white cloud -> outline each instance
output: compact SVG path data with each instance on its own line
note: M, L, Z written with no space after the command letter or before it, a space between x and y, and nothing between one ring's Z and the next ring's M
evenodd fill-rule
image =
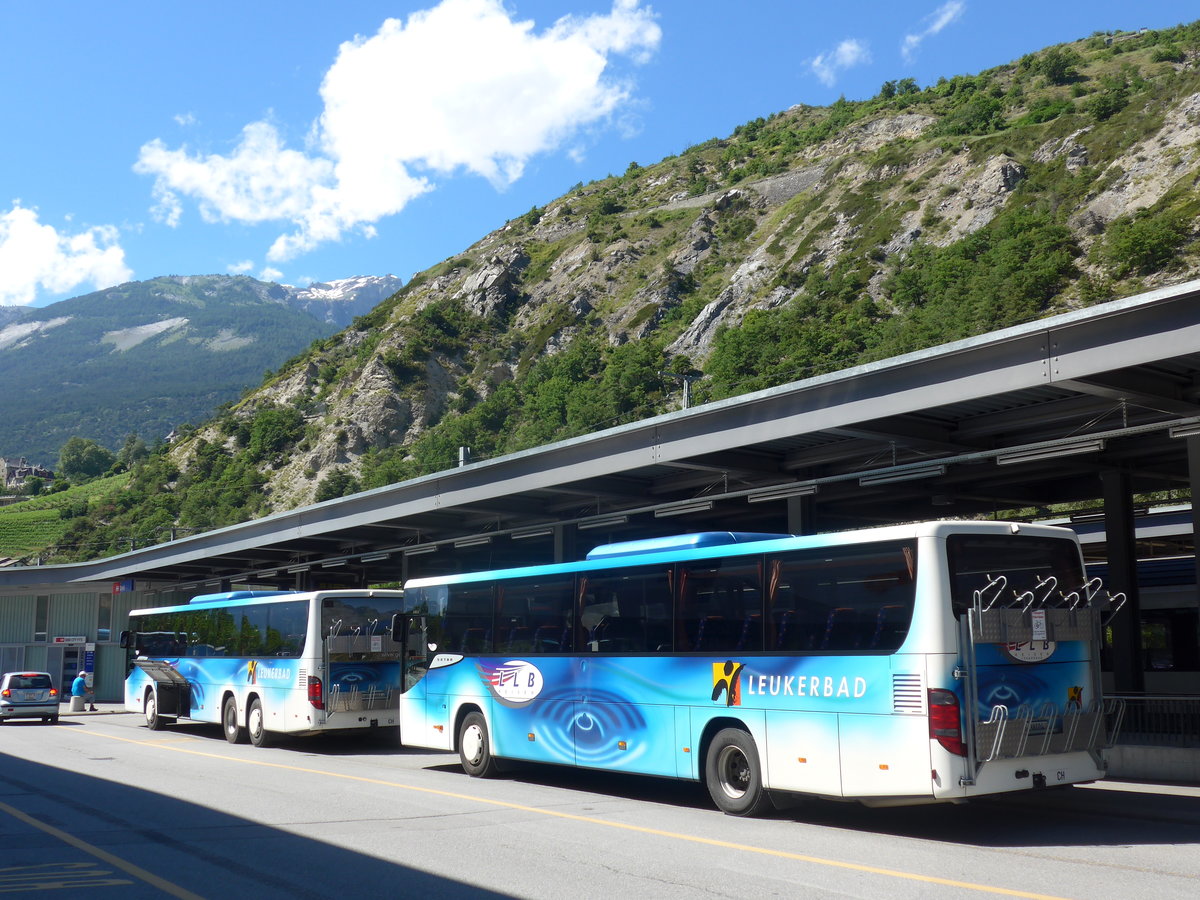
M901 45L901 53L906 62L911 61L920 45L926 38L936 35L949 25L961 18L966 6L965 0L949 0L922 21L929 23L923 31L907 34L904 38Z
M255 263L251 260L245 260L229 265L226 269L232 274L244 274L253 269Z
M189 112L187 113L177 114L173 117L176 123L182 127L188 127L196 124L197 120L195 115Z
M231 155L192 156L186 148L171 150L158 138L143 146L134 168L138 173L155 175L156 217L174 228L183 212L179 194L193 197L197 201L202 218L209 223L235 221L253 223L298 218L312 205L314 192L332 177L333 167L329 159L309 157L299 151L285 149L276 128L268 122L256 122L244 127L240 142Z
M632 87L606 73L614 54L644 62L657 48L662 35L651 11L636 0L616 0L609 14L563 18L538 34L532 21L514 21L501 0L444 0L435 7L412 14L406 21L387 19L375 35L344 42L320 89L325 109L314 127L309 154L286 149L275 125L264 121L247 124L232 155L194 155L185 147L172 151L159 139L143 145L135 170L155 177L156 216L174 226L183 212L182 197L195 200L205 221L289 222L294 230L279 236L267 253L270 261L282 261L354 231L373 237L373 223L399 212L410 200L434 188L433 178L466 172L483 176L499 189L518 179L531 157L563 147L585 127L608 120L629 98Z
M14 203L13 208L0 214L0 305L28 305L36 300L39 292L64 293L84 285L100 289L130 280L133 273L125 263L124 251L118 243L118 230L112 226L96 226L73 234L60 232L53 226L39 222L37 211Z
M259 273L258 278L263 281L278 282L283 278L283 272L275 268L267 266L263 268Z
M871 59L868 47L862 42L856 39L845 39L833 51L821 54L810 61L810 67L819 80L828 87L832 87L836 82L838 73L855 66L869 63Z

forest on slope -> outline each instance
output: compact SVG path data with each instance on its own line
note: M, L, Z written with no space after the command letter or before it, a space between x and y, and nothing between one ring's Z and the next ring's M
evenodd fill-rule
M49 556L53 561L91 557L239 521L452 467L464 445L476 460L505 454L678 408L680 376L694 378L694 402L719 399L930 346L1195 277L1200 264L1195 225L1200 202L1200 22L1163 31L1103 34L1033 52L1010 64L921 87L910 79L887 82L871 100L789 108L651 165L631 162L624 173L572 189L428 270L348 328L318 342L267 377L260 388L139 464L125 488L74 517Z

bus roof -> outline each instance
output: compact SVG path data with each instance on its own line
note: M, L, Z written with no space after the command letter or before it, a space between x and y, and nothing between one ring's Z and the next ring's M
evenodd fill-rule
M703 532L699 533L670 536L622 542L598 546L586 555L587 560L600 559L674 550L693 550L706 547L792 538L790 534L733 532Z
M187 603L130 610L129 615L138 615L171 612L179 612L201 608L233 608L285 601L291 598L341 597L400 597L404 593L398 590L384 589L339 589L335 590L300 591L234 591L203 595L198 595Z
M294 593L293 591L276 591L272 590L264 591L242 590L211 594L199 595L191 599L188 603L220 602L280 595Z
M1075 532L1063 527L992 521L943 520L930 522L921 522L807 536L728 532L706 532L598 546L582 560L505 569L414 578L405 583L405 589L497 579L529 577L547 577L584 571L598 571L635 565L649 565L720 557L848 545L870 541L896 540L924 536L943 537L953 532L1033 534L1076 540Z

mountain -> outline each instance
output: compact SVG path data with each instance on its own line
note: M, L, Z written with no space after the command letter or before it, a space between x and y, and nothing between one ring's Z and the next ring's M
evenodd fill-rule
M149 460L132 479L121 505L80 517L65 536L58 559L81 555L84 542L117 547L152 539L154 526L201 530L455 466L464 445L480 460L678 408L682 380L691 379L695 402L718 399L912 351L1200 275L1200 22L1163 31L1101 34L1038 51L977 75L958 75L922 88L911 79L886 82L871 100L791 107L653 164L631 163L623 174L572 188L421 274L342 332L316 342L240 402Z
M354 318L366 314L376 305L399 290L403 283L401 279L391 275L383 276L362 276L329 282L315 282L304 288L284 287L288 292L287 305L328 324L343 328L350 324Z
M20 318L27 312L27 308L22 306L8 306L0 305L0 328Z
M364 313L402 284L392 276L349 279L302 289L259 281L245 276L171 276L129 283L38 308L21 308L16 316L5 311L0 324L0 380L5 390L4 416L0 431L0 455L27 457L53 467L61 444L79 434L116 450L131 431L152 445L181 423L200 421L262 381L264 373Z

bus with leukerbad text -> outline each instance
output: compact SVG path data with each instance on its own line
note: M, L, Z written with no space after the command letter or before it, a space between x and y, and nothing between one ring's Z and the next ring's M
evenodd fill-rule
M1085 574L1078 540L1067 528L992 522L934 522L813 536L710 532L600 546L582 561L409 580L393 632L402 649L401 733L404 745L457 751L466 773L493 776L511 759L703 781L717 807L730 815L752 815L807 795L879 805L930 803L1094 781L1105 775L1104 752L1119 726L1120 709L1102 698L1099 659L1101 632L1114 600Z
M395 734L400 676L400 647L393 642L390 623L401 606L401 592L380 590L334 590L309 592L238 591L198 596L188 604L135 610L130 613L128 630L120 637L129 657L124 699L126 709L144 715L148 728L158 729L181 718L221 724L227 740L265 746L279 735L313 734L330 731L374 731L380 735Z

